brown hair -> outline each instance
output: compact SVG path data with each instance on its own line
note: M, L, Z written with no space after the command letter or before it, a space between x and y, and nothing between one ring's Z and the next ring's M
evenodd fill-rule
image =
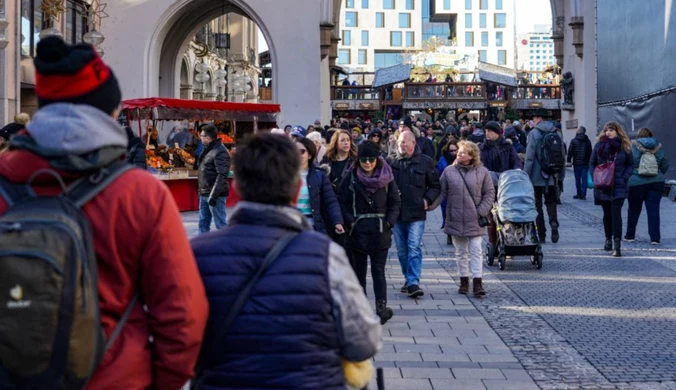
M345 134L348 138L350 142L351 146L348 155L348 159L353 160L357 158L358 151L356 145L352 142L352 138L351 133L343 129L338 129L333 135L329 144L327 148L326 157L331 161L336 161L338 154L338 142L341 134Z
M653 137L653 134L651 130L647 128L642 128L638 131L637 138L649 138Z
M458 142L454 137L450 137L452 138L442 147L441 151L442 155L447 153L451 145L455 145L457 148Z
M626 153L631 153L631 142L622 125L614 121L610 121L605 124L602 131L599 134L597 140L601 140L601 138L605 136L605 129L612 129L616 131L618 136L621 141L622 147Z
M480 158L480 152L477 144L473 142L465 140L458 142L457 147L458 145L458 150L464 148L472 156L472 160L471 164L476 167L481 166L482 164ZM458 161L456 158L456 165Z

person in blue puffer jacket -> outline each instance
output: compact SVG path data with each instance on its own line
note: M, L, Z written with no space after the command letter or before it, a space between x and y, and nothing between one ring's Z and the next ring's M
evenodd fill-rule
M443 172L447 167L452 165L455 161L457 154L458 149L457 144L458 141L453 138L442 147L440 151L441 156L437 165L437 169L440 179L443 173ZM441 205L442 206L440 210L442 214L442 224L441 229L443 230L445 227L447 203L447 200L444 200ZM451 236L447 236L447 245L452 245L452 240Z
M644 127L638 131L637 139L632 142L633 165L634 169L628 184L629 188L628 199L628 220L625 241L632 242L635 238L636 228L644 202L647 214L648 227L651 244L660 245L660 204L665 184L664 174L669 170L669 164L661 145L653 136L652 131ZM643 172L639 169L642 156L647 153L654 155L658 171L649 173Z

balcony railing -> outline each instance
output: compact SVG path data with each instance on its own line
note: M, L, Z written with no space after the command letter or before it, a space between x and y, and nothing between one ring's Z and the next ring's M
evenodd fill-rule
M561 99L561 90L559 85L554 85L540 84L538 85L530 85L520 86L512 91L512 99Z
M379 90L375 89L370 86L348 86L331 86L332 100L379 100L380 98Z
M456 99L460 100L464 99L473 100L477 100L486 99L485 86L483 83L406 83L404 95L405 99Z

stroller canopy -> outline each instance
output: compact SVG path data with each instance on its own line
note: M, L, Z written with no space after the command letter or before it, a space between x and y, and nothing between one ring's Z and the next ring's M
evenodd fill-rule
M535 204L534 189L527 173L521 170L507 170L500 175L498 187L498 215L501 221L516 223L526 223L535 221L537 214L537 210Z

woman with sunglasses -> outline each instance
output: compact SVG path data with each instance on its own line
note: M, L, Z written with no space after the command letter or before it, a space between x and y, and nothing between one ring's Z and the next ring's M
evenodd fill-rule
M302 183L296 207L302 214L306 216L316 231L326 234L330 231L335 231L336 234L343 234L344 232L342 215L335 194L327 176L322 170L316 168L314 163L316 155L316 148L314 142L309 139L304 137L299 139L296 144L300 154Z
M377 315L379 316L382 324L386 323L393 315L392 309L387 306L387 284L385 278L385 267L388 253L392 240L392 229L398 217L401 205L401 201L391 168L380 155L380 150L374 142L365 141L358 149L358 162L340 186L338 196L341 209L348 231L345 247L354 270L366 294L366 278L369 256L371 263L371 273L373 281Z
M378 145L378 147L380 151L380 155L381 157L385 157L386 156L384 136L381 130L376 128L371 132L370 132L368 136L368 140Z

